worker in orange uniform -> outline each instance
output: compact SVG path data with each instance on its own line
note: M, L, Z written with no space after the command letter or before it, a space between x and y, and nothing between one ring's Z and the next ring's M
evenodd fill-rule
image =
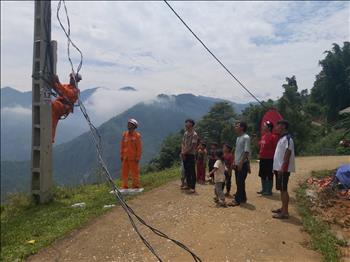
M128 189L128 183L129 171L132 176L132 188L136 189L140 189L140 179L139 174L140 176L139 162L141 158L142 151L141 134L135 131L138 126L138 122L134 119L128 119L128 131L123 132L122 140L120 146L120 154L122 165L122 189Z
M70 84L61 84L57 75L53 79L53 88L58 95L56 99L52 103L52 143L54 143L55 139L56 128L59 120L66 118L69 114L73 112L75 102L77 101L80 92L77 86L78 82L82 79L80 74L75 74L75 78L72 73L70 76Z

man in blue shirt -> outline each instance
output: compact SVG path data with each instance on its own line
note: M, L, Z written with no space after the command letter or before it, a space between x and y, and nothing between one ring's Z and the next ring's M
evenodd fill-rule
M245 188L245 182L249 169L249 158L251 150L250 147L250 138L248 134L246 134L247 128L247 124L242 121L235 124L235 131L238 136L236 140L235 155L234 166L236 182L237 190L233 202L229 206L236 206L246 202L247 198Z

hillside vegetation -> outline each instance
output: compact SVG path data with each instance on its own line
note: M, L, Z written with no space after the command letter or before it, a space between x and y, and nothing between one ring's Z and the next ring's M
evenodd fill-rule
M112 174L115 178L119 177L120 160L119 153L119 144L122 133L126 128L126 123L128 119L132 117L137 119L140 123L140 130L143 140L143 150L142 165L151 160L159 151L160 145L166 136L179 130L183 124L184 118L191 117L197 119L201 118L215 103L224 100L188 94L183 94L174 96L163 95L159 95L157 99L148 103L140 103L132 107L121 114L114 117L100 126L99 130L102 137L104 151L103 154L105 159ZM54 159L53 164L53 170L54 182L58 185L74 185L92 183L101 181L100 177L96 175L98 170L95 147L90 133L87 132L68 142L54 147L53 154ZM2 201L7 192L14 192L20 190L28 191L30 178L30 165L29 161L23 162L1 161ZM247 106L243 104L230 104L239 110ZM72 116L79 117L81 121L86 121L77 110ZM20 188L18 186L13 187L18 181L22 181ZM22 147L14 143L12 147L19 147L15 150ZM2 134L2 140L9 137ZM27 141L28 147L31 141ZM67 122L63 121L62 126ZM71 127L73 132L74 127Z
M32 254L36 253L40 249L47 246L57 239L62 237L74 229L81 227L93 218L96 217L109 210L103 205L117 204L114 195L109 193L110 187L105 184L100 184L96 185L88 185L71 188L57 187L54 192L53 200L49 204L41 205L35 205L26 194L14 194L9 204L1 206L1 261L14 261L21 260ZM179 169L175 167L159 173L151 173L141 177L141 182L146 191L150 190L178 177L179 177ZM85 208L72 208L71 204L85 202ZM33 243L28 243L32 240L36 241Z
M342 115L337 114L340 110L350 106L350 42L344 42L343 48L334 43L332 51L327 51L324 59L320 61L321 71L317 76L310 93L306 89L300 90L295 76L286 77L286 82L282 84L283 95L275 101L271 100L263 101L262 105L258 104L251 105L238 114L227 102L220 102L215 104L205 116L196 124L195 128L201 139L208 144L215 142L220 144L227 143L233 145L236 137L233 128L234 121L238 119L248 122L248 134L256 134L260 137L260 123L263 116L269 109L273 108L278 110L284 118L290 122L290 132L294 138L297 155L350 155L350 148L345 148L339 145L340 140L345 139L350 140L350 114ZM145 170L160 170L169 166L179 160L180 146L183 129L176 134L165 139L158 155L151 161ZM257 147L253 144L252 156L257 157Z

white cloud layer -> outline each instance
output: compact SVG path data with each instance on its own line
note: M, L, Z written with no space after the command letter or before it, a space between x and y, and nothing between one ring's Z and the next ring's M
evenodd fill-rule
M85 105L92 118L97 125L101 124L111 118L123 112L139 102L145 102L149 101L153 98L153 94L143 91L128 91L128 92L110 88L100 88L86 101Z
M1 108L1 115L9 117L7 116L18 118L16 117L26 118L31 116L32 112L31 108L28 108L20 106L16 106L12 107L7 107Z
M246 102L252 100L218 65L195 40L163 2L85 1L68 1L67 5L70 13L73 39L84 52L85 61L82 72L83 80L80 87L83 89L95 86L105 86L111 89L127 85L134 86L141 91L130 100L133 104L145 97L150 98L159 93L191 93L228 99L238 102ZM316 75L319 71L318 61L323 58L323 52L331 48L332 43L341 43L350 39L349 25L350 9L350 2L292 2L288 1L272 2L195 2L170 2L183 18L224 63L261 99L275 98L281 95L281 86L286 76L296 75L300 88L311 88ZM31 87L33 15L33 2L7 2L1 1L1 84L28 91ZM56 10L57 2L52 2L52 38L58 40L59 46L58 72L63 80L70 70L66 55L66 40L56 21ZM94 104L111 113L120 99L128 105L127 99L114 95L110 89L96 94Z

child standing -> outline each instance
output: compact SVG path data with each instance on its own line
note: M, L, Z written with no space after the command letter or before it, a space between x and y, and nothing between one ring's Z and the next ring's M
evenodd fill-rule
M230 193L232 181L232 174L234 159L234 157L232 153L232 147L228 144L224 144L223 149L223 154L225 165L225 181L223 185L223 191L225 186L226 186L226 192L225 196L228 197L230 196Z
M216 159L217 159L215 163L212 172L209 174L214 176L215 189L214 191L215 195L214 200L219 206L223 207L227 207L224 194L223 191L223 187L225 179L225 166L223 154L222 150L217 150L216 153Z
M214 179L213 175L210 175L214 167L214 165L216 161L216 152L218 145L217 143L212 143L210 147L209 157L208 166L209 170L210 182L212 184L214 184Z

